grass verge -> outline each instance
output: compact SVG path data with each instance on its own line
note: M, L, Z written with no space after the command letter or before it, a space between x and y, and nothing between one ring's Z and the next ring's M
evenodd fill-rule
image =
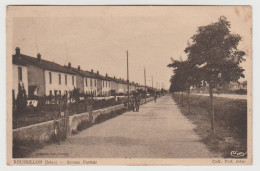
M247 146L247 100L233 99L214 97L215 119L215 130L216 134L214 138L210 133L211 127L211 121L210 123L211 116L209 113L210 101L209 97L192 95L190 97L191 111L189 114L188 107L188 101L187 96L184 96L183 101L183 106L181 103L181 95L175 94L173 97L174 101L178 104L179 108L183 114L197 126L195 131L201 138L203 142L215 156L220 156L226 158L246 158ZM242 152L246 154L243 156L237 156L231 155L231 151Z

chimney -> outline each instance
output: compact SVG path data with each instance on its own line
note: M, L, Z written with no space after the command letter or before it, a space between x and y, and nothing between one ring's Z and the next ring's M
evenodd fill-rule
M37 61L40 62L41 62L41 54L39 52L37 55Z
M93 69L91 69L91 73L93 73Z
M97 75L99 75L99 71L97 69Z
M108 77L108 74L106 72L106 77Z
M78 67L78 71L81 71L80 66L79 64Z
M71 68L71 62L69 62L68 65L69 68Z
M16 47L15 52L16 50L16 55L20 55L20 48L18 47Z

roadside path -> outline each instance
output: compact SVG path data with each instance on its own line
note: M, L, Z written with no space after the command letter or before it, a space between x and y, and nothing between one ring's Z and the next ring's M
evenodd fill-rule
M167 158L207 158L212 157L205 145L201 142L199 137L194 131L195 125L190 122L186 117L182 115L178 107L172 99L168 96L165 96L158 99L156 103L152 101L140 107L140 112L128 112L99 124L93 126L83 131L76 135L70 136L60 145L52 144L32 153L30 157L44 158L45 157L51 158L52 157L85 158Z

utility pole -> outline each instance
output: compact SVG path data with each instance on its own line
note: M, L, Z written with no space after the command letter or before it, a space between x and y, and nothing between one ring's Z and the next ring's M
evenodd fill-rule
M144 67L144 77L145 89L145 93L147 91L146 84L146 72ZM146 93L145 95L145 103L146 101Z
M129 72L128 59L128 50L127 53L127 83L128 95L127 93L128 97L128 110L129 108L129 103L130 99L129 94Z
M153 75L152 77L152 89L153 87Z

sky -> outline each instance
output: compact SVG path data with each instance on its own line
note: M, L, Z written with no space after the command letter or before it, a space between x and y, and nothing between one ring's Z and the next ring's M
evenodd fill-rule
M152 86L152 77L153 79L153 87L161 88L162 84L167 90L170 85L169 79L173 73L171 68L166 67L171 62L170 58L178 60L182 55L182 59L186 59L186 55L184 51L191 36L195 34L199 26L207 25L213 22L217 22L218 18L224 14L231 23L231 32L242 36L242 40L238 49L243 50L247 53L245 62L241 65L245 70L246 79L251 76L251 58L252 53L251 48L252 44L251 11L251 7L227 6L124 6L65 6L55 7L51 6L47 7L42 6L18 7L8 8L8 19L12 20L10 27L12 30L12 52L15 53L15 48L20 47L22 54L34 56L39 52L44 59L56 62L62 65L67 65L70 61L75 68L80 64L81 69L98 71L102 74L126 79L127 75L126 62L126 50L129 54L129 73L130 81L134 81L139 83L144 84L144 67L146 71L147 85Z

